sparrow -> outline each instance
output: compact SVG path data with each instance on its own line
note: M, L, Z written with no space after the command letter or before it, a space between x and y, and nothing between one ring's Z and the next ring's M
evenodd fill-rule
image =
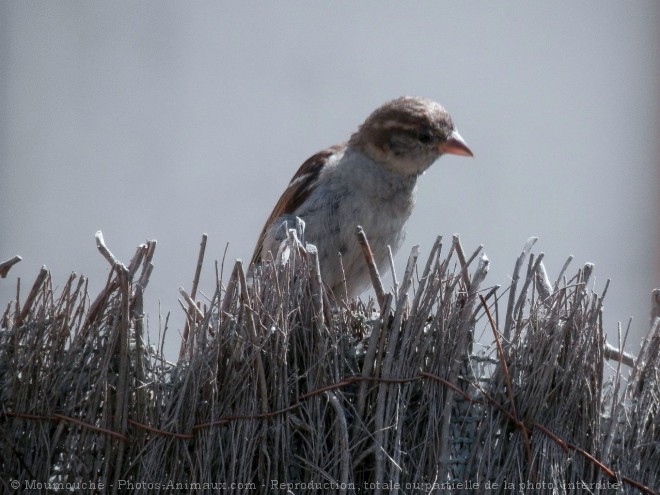
M449 114L440 104L425 98L403 96L385 103L370 115L346 143L335 145L310 157L299 168L276 204L261 232L250 265L252 269L264 261L270 251L274 257L289 228L304 226L303 242L316 245L323 282L336 297L345 295L350 298L359 295L370 283L369 272L355 233L356 226L361 225L367 235L377 267L382 274L388 265L388 245L395 253L405 239L405 226L415 204L417 179L443 154L474 156L456 129Z

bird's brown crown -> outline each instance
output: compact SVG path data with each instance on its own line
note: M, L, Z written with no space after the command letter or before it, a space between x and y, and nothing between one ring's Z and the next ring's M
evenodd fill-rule
M444 152L456 152L445 149L445 145L456 136L460 137L455 131L451 117L441 105L429 99L414 97L400 97L385 104L374 111L351 137L349 145L359 150L389 170L406 175L418 175L425 171ZM464 154L471 154L465 145Z

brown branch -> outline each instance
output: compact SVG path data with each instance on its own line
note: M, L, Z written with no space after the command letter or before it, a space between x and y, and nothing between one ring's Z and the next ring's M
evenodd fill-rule
M110 264L112 266L119 262L115 256L110 252L105 243L102 231L97 231L95 235L96 242L97 248L102 255Z
M528 431L523 422L519 419L516 408L512 385L507 362L500 340L500 334L496 326L487 304L486 299L480 293L479 297L485 312L487 316L494 335L498 355L504 376L511 409L511 416L516 427L520 429L522 433L528 462L531 467L532 464L532 457L530 441Z
M9 271L13 266L22 260L21 256L17 255L10 259L0 263L0 278L6 278Z
M194 434L185 434L167 431L156 428L136 421L129 418L128 423L132 425L147 431L163 436L175 438L183 440L190 440L194 439Z
M25 419L44 421L63 421L75 424L83 428L101 433L103 433L116 438L126 443L130 442L126 436L111 430L93 425L72 417L56 413L49 415L40 415L7 411L3 411L2 415L17 417Z
M45 265L43 266L40 271L21 311L15 324L16 326L20 326L25 320L30 313L33 304L36 298L44 283L49 275L49 272Z
M179 355L179 359L183 359L186 350L189 337L191 317L194 312L199 313L200 312L194 300L198 289L208 236L203 232L196 266L190 297L181 287L180 291L188 303L188 316L185 323L183 333Z
M372 251L369 245L368 240L362 226L357 226L355 233L365 258L378 303L382 311L385 300L385 293L378 269L374 260Z

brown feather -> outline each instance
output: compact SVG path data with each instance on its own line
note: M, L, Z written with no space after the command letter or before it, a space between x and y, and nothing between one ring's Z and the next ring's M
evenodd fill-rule
M263 227L256 246L250 265L251 266L262 261L263 252L263 244L267 230L272 223L280 216L294 213L298 208L304 202L314 189L323 168L331 156L342 151L346 148L346 144L339 144L317 153L306 160L294 175L291 180L287 188L279 199Z

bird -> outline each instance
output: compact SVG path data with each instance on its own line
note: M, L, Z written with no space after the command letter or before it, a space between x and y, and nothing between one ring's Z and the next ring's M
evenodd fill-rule
M335 297L356 297L370 285L369 271L355 233L356 227L361 225L369 240L377 268L382 274L389 265L388 245L394 254L405 240L405 226L415 206L417 180L441 155L448 154L472 157L472 152L456 129L450 114L438 103L428 98L404 96L387 102L372 112L345 143L332 146L311 156L300 167L275 205L260 234L250 263L251 271L266 260L269 251L274 257L281 242L287 237L287 228L303 226L304 242L316 245L323 283Z

